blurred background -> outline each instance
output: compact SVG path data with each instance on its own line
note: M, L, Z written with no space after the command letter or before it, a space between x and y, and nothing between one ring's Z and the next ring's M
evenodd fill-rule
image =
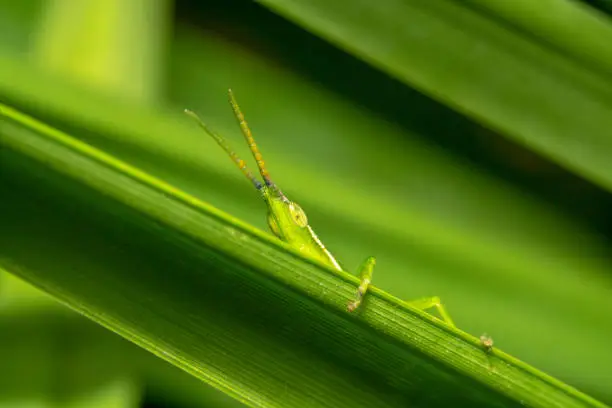
M0 0L0 100L150 173L266 231L264 204L220 149L181 114L187 107L228 138L245 159L247 154L227 100L227 88L232 87L255 134L274 180L305 209L316 232L350 272L369 254L378 258L374 284L403 299L440 295L460 328L475 335L488 332L499 348L605 402L612 403L612 323L611 193L558 151L550 157L533 134L551 118L545 106L534 105L530 134L500 133L494 109L475 111L468 97L450 102L446 91L458 85L476 65L507 89L522 87L528 105L530 88L511 68L499 64L489 39L471 40L461 52L470 63L454 64L452 42L413 15L399 16L406 24L397 25L396 1L381 1L377 16L363 13L346 25L329 23L325 7L305 14L302 1L188 0ZM0 277L0 407L237 407L235 401L80 316L5 272ZM408 49L390 47L378 55L365 52L370 33L403 36L407 26L425 44L448 41L448 54L431 48L428 62L443 67L445 80L424 86L428 71L414 72L415 85L402 75L401 61L413 57ZM558 7L573 7L609 26L609 2L569 3L559 0ZM541 47L541 38L523 32L525 47ZM494 27L509 24L481 13L479 18ZM473 94L486 92L473 82ZM474 29L457 23L458 32Z

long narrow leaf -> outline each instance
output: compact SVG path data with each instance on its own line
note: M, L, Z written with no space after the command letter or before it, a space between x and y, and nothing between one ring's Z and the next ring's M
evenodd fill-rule
M350 315L344 310L353 293L357 278L309 263L288 246L146 174L7 107L2 107L0 120L2 183L0 258L3 267L37 285L93 319L152 352L252 406L445 406L463 404L474 406L549 406L578 407L603 405L568 386L533 369L498 350L488 357L475 338L445 325L426 314L410 308L387 293L374 289L360 314Z
M451 1L387 0L380 2L362 1L260 0L267 6L408 84L417 88L456 109L547 155L562 165L598 183L608 189L612 189L612 168L609 164L612 142L608 131L612 126L612 62L610 55L611 22L582 4L569 1L529 2Z

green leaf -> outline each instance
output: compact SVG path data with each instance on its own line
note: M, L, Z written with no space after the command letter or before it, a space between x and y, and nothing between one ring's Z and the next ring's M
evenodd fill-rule
M40 292L16 277L0 269L0 406L8 408L17 407L47 408L58 407L106 407L129 408L138 406L141 395L140 384L132 378L132 360L125 358L126 343L97 325L82 318L75 318L76 314L71 312L48 295L42 296Z
M1 107L0 132L2 173L11 176L2 178L0 264L98 322L165 359L252 406L444 406L465 404L471 406L602 406L599 402L497 350L488 357L474 337L445 325L425 313L412 309L382 290L373 289L360 313L353 315L344 310L358 279L346 273L328 270L301 258L294 249L177 189L83 143L6 107Z
M612 189L612 168L609 164L612 146L609 130L612 126L612 57L607 39L612 38L612 22L583 4L567 1L534 2L529 0L520 0L511 2L474 0L458 2L454 1L385 0L381 2L362 1L260 0L265 5L391 75L459 111L535 150L545 154L557 162L608 189Z
M277 182L308 211L309 218L326 245L351 269L367 255L376 255L379 261L374 283L405 299L434 294L442 296L460 327L472 333L491 332L498 344L519 357L600 398L610 401L609 379L612 356L608 348L612 327L607 323L612 302L610 291L610 241L575 213L575 200L601 212L590 221L605 228L607 202L585 194L585 186L567 175L551 180L547 163L526 157L530 152L508 150L507 142L366 66L248 2L238 9L227 7L225 16L206 8L201 16L190 14L189 27L197 17L203 30L178 25L167 64L170 109L177 117L184 107L195 109L229 139L240 138L224 98L227 86L235 88ZM89 93L54 75L33 68L28 62L0 55L0 89L1 97L91 143L263 229L266 223L261 202L214 144L186 122L161 109L153 111ZM512 162L511 174L502 175L485 165L489 162ZM18 31L5 39L25 44L32 38L21 23ZM544 192L559 182L563 185L562 205ZM488 159L466 157L458 146L479 150ZM524 171L526 163L530 182L515 182L514 177ZM437 146L444 134L453 140L451 146ZM448 75L462 76L461 70L449 70ZM10 12L0 18L17 21ZM5 2L11 6L34 2Z

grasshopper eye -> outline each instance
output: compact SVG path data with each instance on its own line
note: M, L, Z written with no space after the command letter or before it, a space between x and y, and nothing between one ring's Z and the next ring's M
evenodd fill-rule
M308 223L307 217L305 213L298 204L294 203L291 203L289 207L290 213L293 219L298 226L302 228L307 227Z
M282 239L282 237L280 233L280 231L277 220L276 219L272 214L268 214L268 219L267 217L268 224L273 234Z

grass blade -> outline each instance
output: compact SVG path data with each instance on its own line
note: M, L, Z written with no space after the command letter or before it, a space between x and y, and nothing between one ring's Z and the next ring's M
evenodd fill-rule
M0 128L3 175L2 196L3 233L0 237L0 261L5 268L47 291L84 314L152 352L252 406L430 406L465 404L472 406L522 406L604 407L599 402L497 350L489 359L472 336L445 326L429 316L408 307L383 291L373 290L361 315L348 315L344 310L358 279L312 264L279 241L134 168L7 107L3 107Z

